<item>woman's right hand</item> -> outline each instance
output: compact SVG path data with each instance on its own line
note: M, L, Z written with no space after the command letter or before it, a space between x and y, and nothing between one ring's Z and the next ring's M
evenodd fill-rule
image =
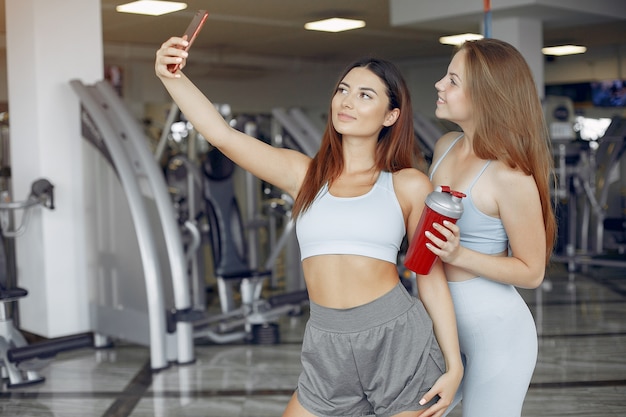
M161 78L179 78L180 76L178 70L184 68L188 54L184 49L188 44L186 40L180 37L172 37L163 43L156 53L155 68L156 75ZM171 73L171 68L178 64L179 68L175 73Z
M427 248L441 259L445 263L451 263L455 260L459 253L460 247L460 228L455 224L444 219L443 225L434 222L433 226L446 240L439 239L437 236L430 232L426 232L426 236L431 241L426 244Z

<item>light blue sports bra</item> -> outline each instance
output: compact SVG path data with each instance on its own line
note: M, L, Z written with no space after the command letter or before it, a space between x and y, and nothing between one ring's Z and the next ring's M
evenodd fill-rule
M302 259L317 255L336 254L345 254L366 256L390 262L395 264L402 240L406 232L403 213L394 191L392 173L383 171L370 191L363 195L355 197L336 197L329 192L327 184L320 190L310 207L299 215L296 222L296 232L300 247Z
M466 191L462 191L468 196L463 201L464 211L462 217L456 222L460 229L460 240L461 246L486 254L496 254L505 251L508 247L508 237L501 220L497 218L487 215L479 210L475 205L472 198L472 188L489 165L491 161L487 161L483 167L472 181ZM431 180L440 163L463 135L462 134L453 141L453 142L433 167L430 177Z

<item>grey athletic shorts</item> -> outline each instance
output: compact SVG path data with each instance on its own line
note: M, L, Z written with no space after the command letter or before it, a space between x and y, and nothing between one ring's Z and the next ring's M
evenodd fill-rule
M301 406L319 417L338 417L374 415L384 417L411 410L419 410L430 406L440 398L436 397L428 404L419 406L419 401L445 370L445 363L432 329L432 322L420 300L410 295L401 283L392 290L370 303L350 309L330 309L310 302L310 316L304 335L301 358L303 369L298 382L297 396Z

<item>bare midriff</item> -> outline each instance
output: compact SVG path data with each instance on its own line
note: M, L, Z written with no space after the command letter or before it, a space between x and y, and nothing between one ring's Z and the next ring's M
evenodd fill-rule
M320 255L307 258L302 262L309 298L315 303L328 308L344 309L354 307L368 303L387 293L397 285L399 280L398 270L395 264L385 261L369 257L354 255Z

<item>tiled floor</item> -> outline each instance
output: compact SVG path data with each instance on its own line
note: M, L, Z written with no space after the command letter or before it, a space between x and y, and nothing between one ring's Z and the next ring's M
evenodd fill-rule
M121 344L112 349L98 351L86 349L58 355L41 373L47 378L43 384L11 389L0 387L0 416L52 417L97 417L164 417L183 416L224 417L271 417L280 416L293 390L300 370L299 355L305 314L299 317L285 317L281 323L281 344L275 346L198 344L196 350L197 362L192 365L171 367L157 373L150 372L148 351L145 347ZM528 417L626 417L626 269L590 267L584 272L570 277L561 264L551 267L543 290L521 290L536 319L540 336L538 363L526 401L523 416ZM452 417L461 417L460 410L454 410Z

